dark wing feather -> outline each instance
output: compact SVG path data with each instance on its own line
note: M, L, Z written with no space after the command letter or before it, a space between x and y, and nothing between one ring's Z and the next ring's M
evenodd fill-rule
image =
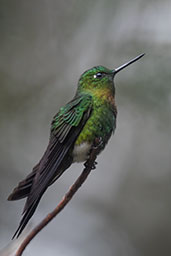
M39 164L37 164L33 169L33 170L25 179L20 182L19 183L18 185L9 196L8 199L8 200L12 201L10 200L17 200L27 197L29 195L32 185L33 181L37 171L38 171Z
M24 215L14 236L19 236L31 217L35 211L38 204L43 194L49 185L55 180L68 168L72 161L70 154L70 150L73 148L74 144L82 129L89 117L92 109L92 97L84 95L85 96L79 97L74 99L63 108L61 108L58 114L54 118L52 124L51 134L49 144L46 151L43 156L38 165L38 169L33 177L30 191L24 209L23 213ZM27 185L30 185L29 181Z

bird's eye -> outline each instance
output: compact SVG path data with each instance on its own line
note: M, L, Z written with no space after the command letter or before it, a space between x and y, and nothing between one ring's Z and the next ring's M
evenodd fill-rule
M93 76L95 77L93 78L101 78L103 75L103 73L99 72Z

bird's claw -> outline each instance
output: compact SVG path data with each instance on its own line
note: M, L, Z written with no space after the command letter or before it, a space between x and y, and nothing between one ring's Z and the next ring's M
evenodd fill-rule
M87 169L89 166L92 170L96 169L97 162L95 160L94 162L90 164L91 160L90 162L91 154L93 150L98 151L97 153L96 151L96 157L99 152L101 148L102 145L103 147L103 141L101 137L99 137L95 139L92 147L90 153L89 157L90 157L84 164L84 165Z
M92 170L96 169L97 162L96 161L92 164L91 168ZM89 167L89 162L87 160L84 164L84 165L86 168Z

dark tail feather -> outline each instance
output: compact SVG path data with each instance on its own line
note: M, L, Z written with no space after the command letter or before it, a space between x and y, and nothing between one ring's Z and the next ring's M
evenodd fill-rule
M27 197L23 212L23 216L19 224L19 226L14 235L12 238L13 240L16 236L18 238L21 233L34 213L38 205L41 198L48 187L50 185L57 179L61 176L64 171L71 165L72 161L72 157L66 155L64 159L64 163L62 163L62 168L61 170L60 165L56 165L56 159L52 159L53 161L53 165L52 166L51 161L47 163L48 168L51 167L49 171L53 173L47 173L47 168L43 168L44 173L42 170L43 162L40 161L38 165L34 167L33 171L26 178L26 179L20 182L17 188L16 187L10 196L9 196L8 200L16 200L20 199L24 197ZM44 160L42 161L46 161L46 159Z
M28 185L27 187L23 188L20 187L20 183L18 186L18 188L17 186L9 196L8 199L10 201L17 200L27 197L29 195L31 187L31 184L30 186Z
M8 199L9 201L18 200L24 198L28 196L30 192L34 178L39 165L38 163L33 169L33 170L25 179L20 182L19 183L17 187L15 188L14 188L13 192L9 195Z
M16 236L18 238L19 236L22 232L25 227L30 219L34 213L38 205L41 198L41 195L36 201L32 203L32 204L27 210L24 214L23 218L21 220L18 228L12 238L13 240Z
M34 194L34 199L30 198L30 191L26 202L24 208L23 212L23 216L19 224L19 226L12 238L13 240L16 236L18 238L29 221L30 219L33 215L38 205L40 200L44 193L47 188L46 186L45 188L41 193L41 195ZM63 169L62 171L60 171L53 181L48 185L50 185L57 179L61 176L64 171ZM31 186L30 189L31 191Z

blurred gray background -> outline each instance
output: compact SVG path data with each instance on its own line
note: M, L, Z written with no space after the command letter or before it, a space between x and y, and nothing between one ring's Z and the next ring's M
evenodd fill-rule
M0 132L1 136L0 151L0 248L4 248L9 243L2 255L12 255L6 252L11 245L11 238L18 225L20 219L24 201L8 202L7 197L16 184L28 174L41 157L48 143L51 120L60 107L72 98L75 92L80 74L87 69L96 65L103 65L109 68L115 68L141 53L145 52L146 56L142 59L118 74L115 80L116 90L116 100L118 107L117 129L104 152L98 158L98 166L62 213L41 232L31 243L23 255L41 255L84 256L88 255L109 256L152 256L171 255L171 151L171 86L170 82L171 54L171 2L167 0L160 1L146 0L132 0L128 1L108 0L91 1L75 0L66 1L48 0L0 0ZM45 194L31 222L31 227L36 225L44 216L54 208L68 188L84 168L82 164L74 164Z

